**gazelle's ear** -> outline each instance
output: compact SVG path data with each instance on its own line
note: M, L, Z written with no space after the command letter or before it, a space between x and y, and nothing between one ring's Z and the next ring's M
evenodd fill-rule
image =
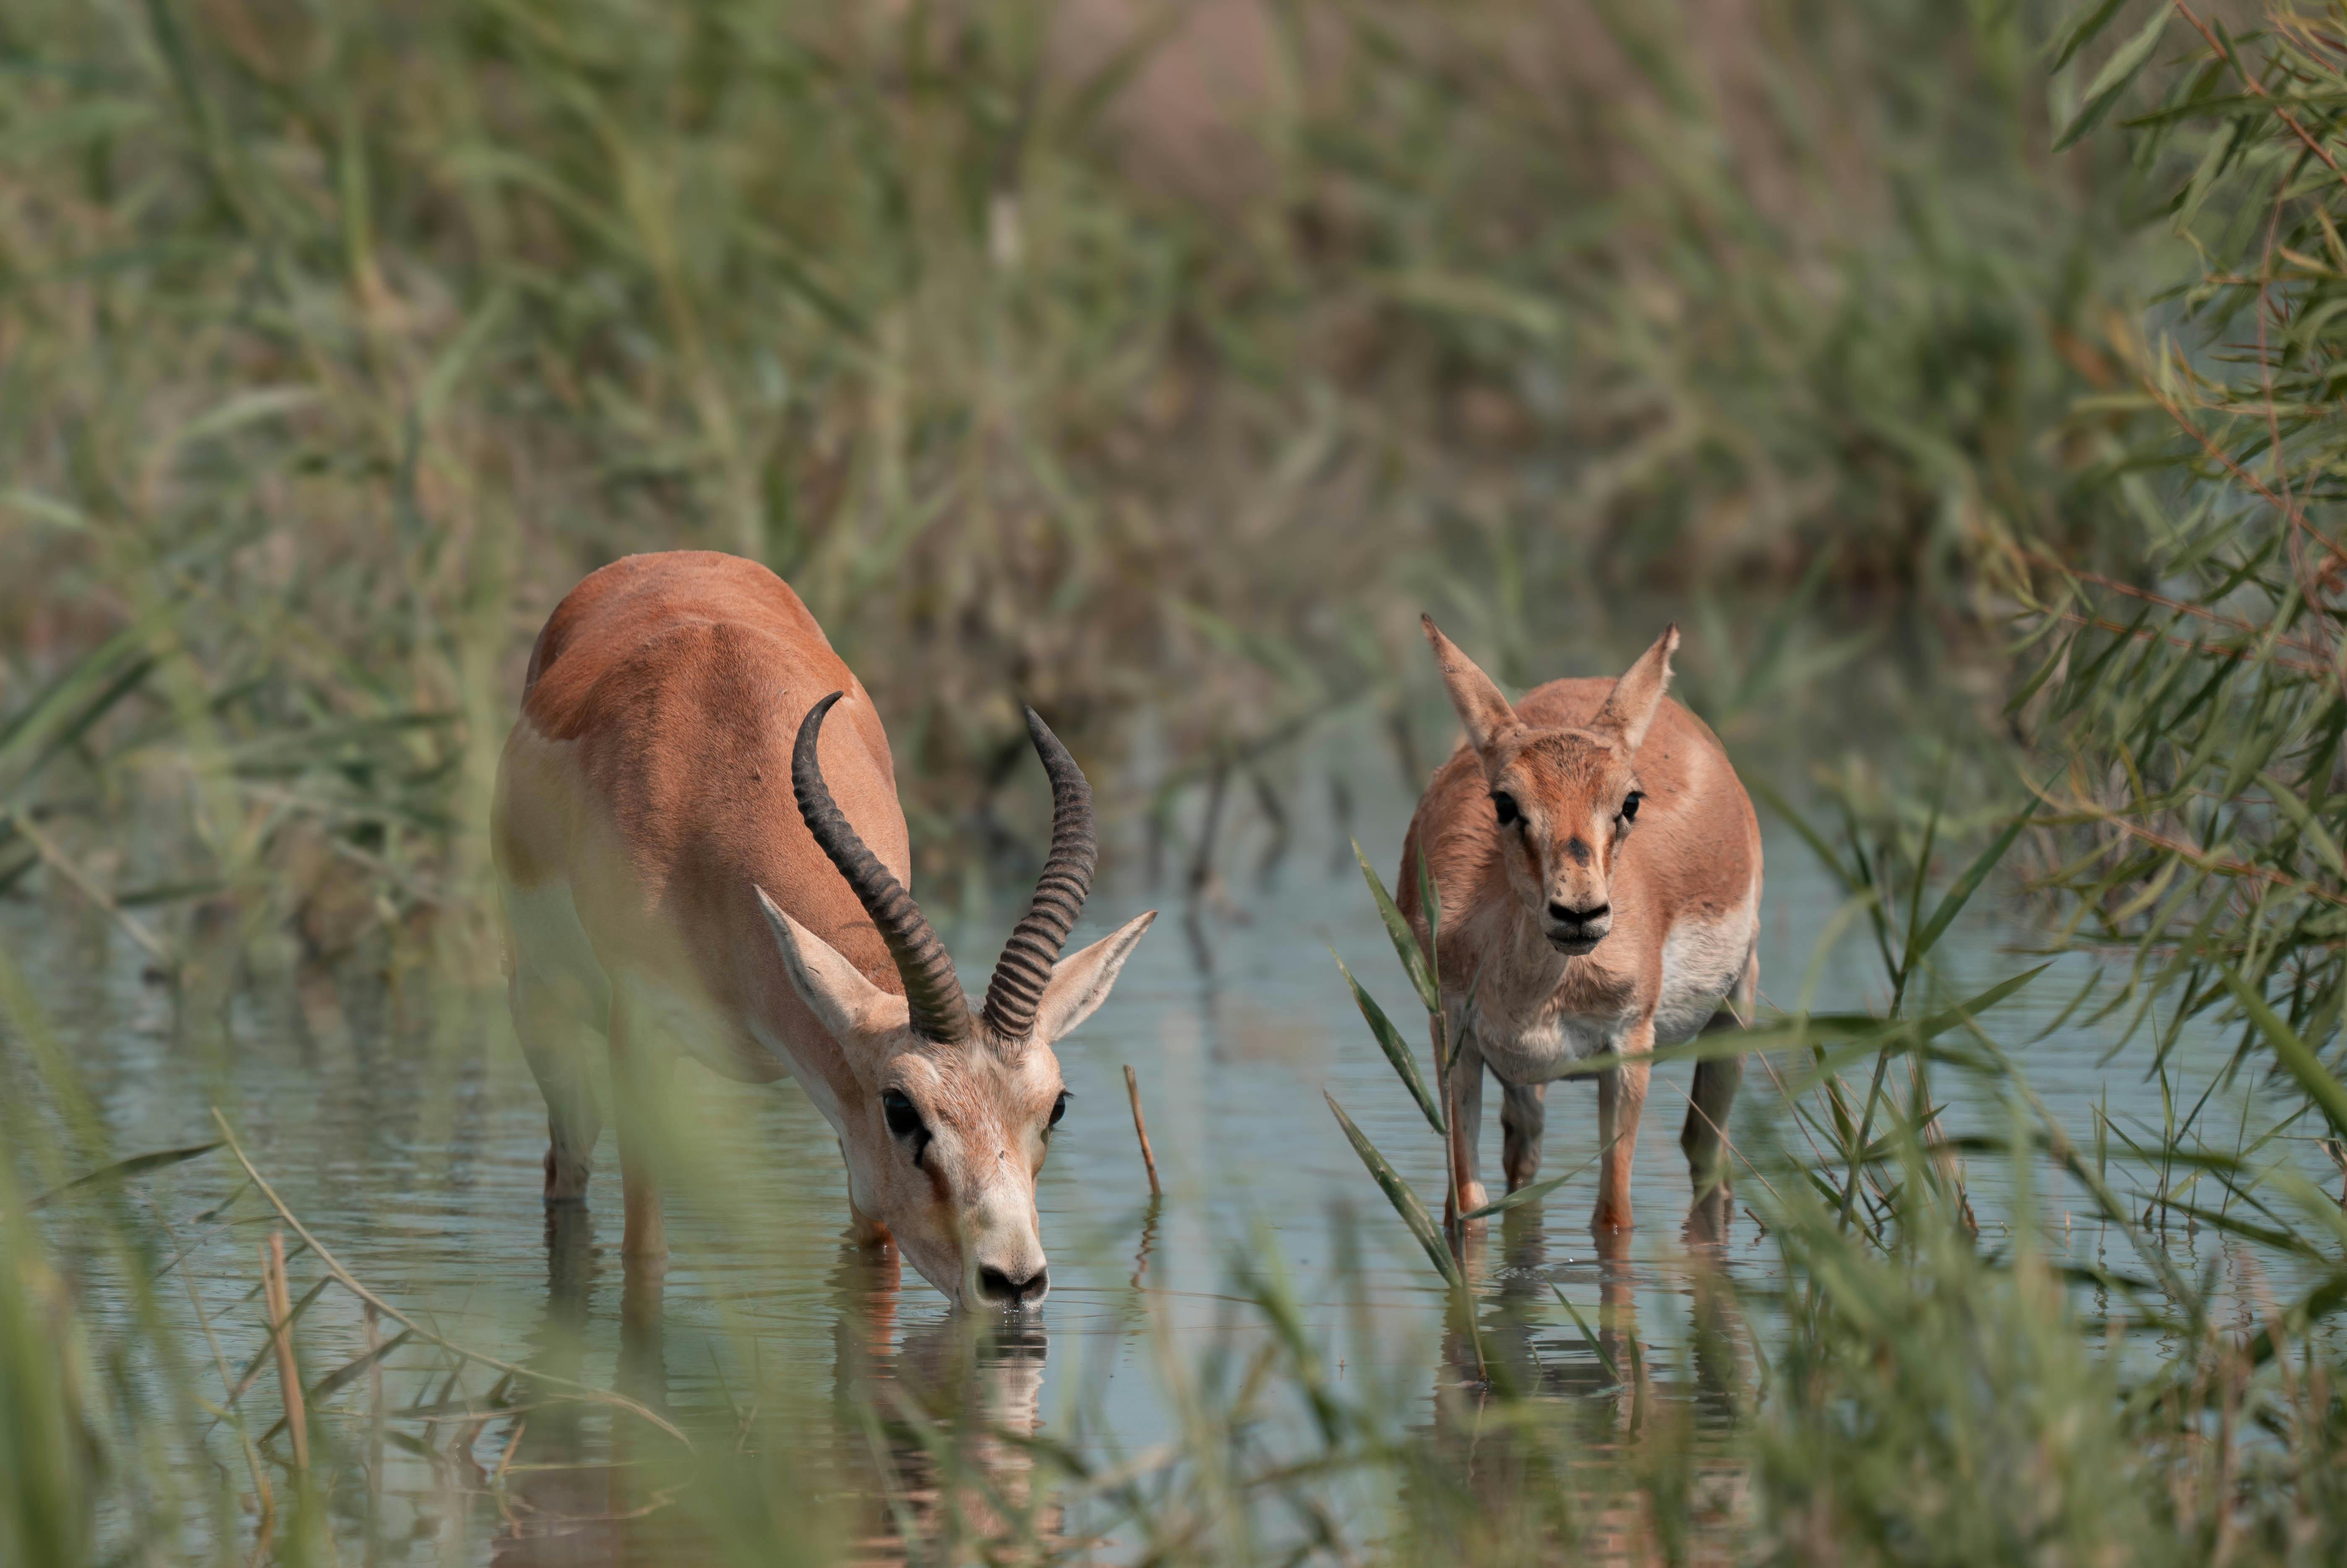
M1489 677L1435 626L1430 616L1421 616L1422 627L1433 649L1446 690L1465 730L1469 743L1480 755L1487 755L1495 740L1521 725L1510 704Z
M1616 683L1614 690L1589 726L1598 732L1612 731L1621 745L1633 755L1639 749L1664 698L1671 675L1670 660L1680 642L1678 629L1673 622Z
M1157 915L1153 909L1138 917L1107 937L1057 962L1039 1002L1032 1039L1055 1043L1077 1028L1104 1001L1128 957Z
M823 1025L843 1047L852 1049L862 1042L906 1026L909 1018L907 1000L873 984L860 970L827 942L790 916L761 888L757 889L759 902L782 953L796 992Z

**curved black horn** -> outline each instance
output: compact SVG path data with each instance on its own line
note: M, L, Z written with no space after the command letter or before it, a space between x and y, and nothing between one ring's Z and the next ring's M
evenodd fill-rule
M1051 846L1029 909L1016 925L994 969L982 1012L993 1034L1007 1044L1024 1040L1031 1033L1044 987L1088 895L1098 856L1092 793L1078 765L1039 715L1030 707L1024 711L1029 732L1052 785L1054 806Z
M815 841L839 871L887 943L905 988L913 1030L927 1039L948 1044L967 1040L973 1031L968 1004L949 956L906 888L865 845L836 805L822 776L817 757L818 738L825 714L845 694L836 691L815 704L804 719L796 738L792 764L793 784L801 813Z

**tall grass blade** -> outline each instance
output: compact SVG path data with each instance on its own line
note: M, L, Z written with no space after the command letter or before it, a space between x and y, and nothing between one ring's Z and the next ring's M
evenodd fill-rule
M218 1140L206 1143L149 1153L123 1159L40 1194L28 1202L26 1208L33 1211L77 1191L101 1184L111 1184L146 1172L190 1160L222 1147Z
M1351 989L1356 1004L1390 1064L1422 1111L1433 1131L1440 1135L1447 1134L1446 1125L1440 1105L1428 1089L1416 1064L1413 1052L1381 1008L1351 974L1342 959L1330 950Z
M2034 798L2006 826L1996 839L1970 865L1934 908L1931 917L1920 930L1911 933L1907 948L1907 962L1910 966L1932 951L1944 933L2034 818L2038 804Z
M2052 151L2061 152L2092 131L2149 61L2173 14L2166 3L2155 4L2144 26L2116 51L2088 88L2080 110L2053 144Z
M1429 965L1427 954L1355 838L1352 845L1360 870L1376 903L1398 958L1427 1012L1438 1015L1441 1009L1439 985Z
M2126 4L2127 0L2102 0L2090 10L2084 11L2056 35L2053 46L2055 51L2048 68L2049 73L2060 71L2080 49L2096 37ZM2164 0L2154 0L2155 5L2165 10Z
M1822 864L1847 893L1861 892L1864 879L1845 866L1837 849L1766 778L1755 774L1743 779L1748 792L1761 799L1800 836L1814 856Z
M2329 1122L2335 1134L2347 1135L2347 1090L2324 1067L2317 1054L2301 1037L2229 964L2220 968L2220 979L2260 1033L2265 1036L2285 1070L2298 1081Z
M1552 1280L1550 1284L1553 1294L1571 1317L1583 1341L1614 1385L1620 1386L1624 1379L1615 1363L1573 1305L1565 1296L1559 1286Z
M1422 1202L1333 1098L1324 1091L1324 1096L1355 1151L1441 1276L1455 1289L1464 1290L1465 1281L1454 1256Z

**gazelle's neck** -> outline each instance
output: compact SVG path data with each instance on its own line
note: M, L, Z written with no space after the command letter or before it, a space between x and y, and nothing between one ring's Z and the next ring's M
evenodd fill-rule
M1484 1017L1519 1020L1544 1009L1565 979L1571 959L1557 951L1546 938L1538 920L1513 897L1487 902L1467 918L1453 939L1460 944L1456 951L1443 953L1444 968L1472 993L1471 1008Z

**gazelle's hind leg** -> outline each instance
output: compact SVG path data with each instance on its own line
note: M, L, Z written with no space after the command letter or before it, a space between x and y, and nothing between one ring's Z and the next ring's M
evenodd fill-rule
M1698 1204L1716 1193L1724 1200L1730 1184L1729 1161L1725 1154L1725 1135L1742 1074L1741 1054L1706 1059L1696 1064L1689 1110L1679 1141L1688 1162ZM1757 944L1747 955L1743 972L1722 1009L1706 1024L1704 1033L1749 1028L1755 1019L1758 991Z
M518 1040L548 1104L550 1143L545 1160L544 1201L549 1204L584 1202L592 1168L592 1155L602 1121L585 1069L585 1055L579 1036L583 1026L563 1007L553 989L518 968L508 983L509 1008Z
M1502 1133L1502 1164L1508 1192L1516 1192L1535 1179L1542 1161L1545 1114L1544 1099L1545 1084L1504 1085L1501 1112Z

